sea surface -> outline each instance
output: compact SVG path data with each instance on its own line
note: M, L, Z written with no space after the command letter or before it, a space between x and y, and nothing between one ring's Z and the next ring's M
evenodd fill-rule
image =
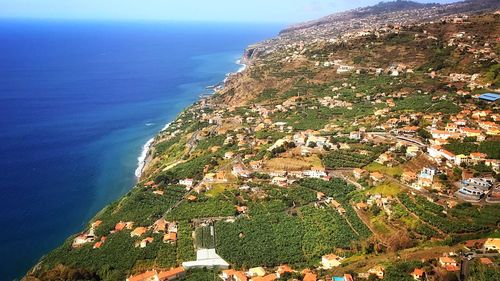
M136 183L135 172L143 145L158 132L184 108L198 99L200 94L209 92L205 87L220 82L228 72L235 72L242 66L235 64L247 45L274 36L282 26L272 25L142 22L10 21L0 20L0 280L11 280L24 274L41 256L57 246L70 235L82 230L90 218L103 207L123 195Z

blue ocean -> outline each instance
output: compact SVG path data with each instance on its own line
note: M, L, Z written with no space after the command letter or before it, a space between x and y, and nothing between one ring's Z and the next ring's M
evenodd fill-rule
M236 64L246 46L274 36L282 26L233 24L117 22L37 21L0 21L0 276L0 280L11 280L23 275L45 253L56 247L68 236L81 230L96 212L128 191L136 181L134 173L144 144L158 132L184 108L198 99L201 94L208 92L206 86L213 85L224 79L226 73L237 71L240 66Z

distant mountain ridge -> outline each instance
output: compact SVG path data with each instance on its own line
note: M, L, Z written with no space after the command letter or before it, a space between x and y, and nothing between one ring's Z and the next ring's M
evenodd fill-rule
M426 4L413 1L398 0L396 1L390 1L388 2L382 1L377 4L373 6L363 7L350 10L342 12L335 13L318 19L292 25L293 26L288 27L281 31L281 34L294 30L307 28L336 21L340 21L364 17L377 14L384 13L399 11L434 7L441 6L441 4L435 3L426 3Z
M395 25L399 26L432 21L441 19L445 17L454 16L470 15L485 12L489 12L500 9L500 0L468 0L446 4L430 3L421 3L413 1L399 0L387 2L381 2L373 6L358 8L342 12L332 14L319 19L296 24L288 27L281 31L276 38L254 44L250 46L245 50L243 58L247 64L254 59L288 45L300 42L304 42L316 40L335 40L342 36L361 31L372 30L389 25Z

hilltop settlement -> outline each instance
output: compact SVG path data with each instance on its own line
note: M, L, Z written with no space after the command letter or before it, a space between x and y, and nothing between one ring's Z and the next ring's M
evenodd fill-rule
M166 128L155 137L140 181L128 194L99 212L87 227L41 259L23 280L125 280L129 281L180 280L267 281L278 280L393 280L500 280L500 63L500 4L496 1L471 1L442 5L396 1L334 15L321 20L291 27L274 39L249 47L243 55L247 68L242 72L229 75L224 84L186 109Z

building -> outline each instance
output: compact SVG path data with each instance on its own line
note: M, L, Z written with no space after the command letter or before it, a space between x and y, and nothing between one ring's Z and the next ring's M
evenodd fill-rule
M500 238L490 238L486 240L484 244L484 249L487 251L495 251L500 252Z
M187 269L200 268L216 268L227 269L230 265L216 253L215 249L201 249L197 251L197 257L196 261L182 262L182 266Z
M241 271L237 271L233 269L226 269L228 270L223 270L221 275L219 276L225 281L247 281L248 279L248 278L245 273Z
M321 261L324 269L330 269L334 267L337 267L341 265L342 258L334 254L329 254L323 256Z
M377 278L382 279L384 278L384 273L385 269L381 266L376 266L374 267L369 269L368 272L369 276L370 275L374 274L373 275L377 276Z
M439 262L440 266L444 268L448 271L457 271L460 269L456 260L452 258L447 256L444 256L439 258Z
M419 268L415 268L413 272L412 271L412 276L414 280L423 280L425 276L425 271L423 269Z
M155 270L147 271L141 274L137 275L132 275L125 280L128 281L170 281L177 280L184 277L185 275L185 271L183 267L176 267L178 268L173 268L167 271L159 271Z
M496 93L487 93L480 95L478 98L481 100L488 102L495 102L500 99L500 94Z
M248 275L252 277L262 277L266 275L266 272L264 268L260 267L253 267L255 268L250 268L248 272Z

